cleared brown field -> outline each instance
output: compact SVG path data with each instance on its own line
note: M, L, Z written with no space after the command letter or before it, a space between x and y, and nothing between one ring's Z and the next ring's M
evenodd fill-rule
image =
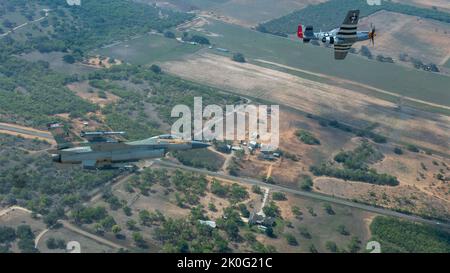
M367 203L393 209L399 209L410 212L420 214L438 216L444 219L450 216L448 211L449 207L449 199L444 200L428 194L419 190L415 186L403 185L395 187L377 186L363 183L339 180L339 179L324 177L319 177L314 180L314 186L316 191L330 195L333 195L338 197L361 201Z
M442 22L420 18L413 16L397 13L384 11L380 11L361 20L360 29L368 29L371 22L375 25L377 29L376 45L370 49L374 55L391 56L398 61L400 53L405 53L412 57L417 58L427 63L432 62L439 65L445 64L450 55L450 25ZM360 45L368 45L368 42L358 44ZM446 5L450 6L450 2Z
M291 107L295 109L348 123L360 127L364 127L378 124L376 131L381 134L405 142L411 143L437 151L446 152L450 146L450 117L433 113L423 112L416 109L405 107L399 111L398 105L354 91L305 79L282 72L247 63L243 64L235 62L225 57L204 53L198 53L191 56L182 61L167 62L162 65L167 71L188 79L230 90L241 95L259 98Z
M315 177L314 182L314 190L323 193L349 199L353 199L394 209L400 208L411 212L432 215L448 216L448 209L450 205L450 185L446 182L441 181L436 178L437 173L443 172L447 177L450 172L450 160L421 153L414 153L404 150L403 155L398 155L393 152L395 146L391 143L381 144L372 143L384 156L383 160L370 166L381 173L386 173L396 176L401 184L396 187L378 186L365 183L345 181L326 177ZM284 151L297 155L299 161L294 161L284 158L272 164L272 177L275 183L298 189L301 175L308 175L313 176L309 171L309 166L323 162L332 161L334 157L340 150L354 150L361 142L361 138L334 128L320 126L317 122L297 113L280 110L280 148ZM240 175L258 178L255 174L264 173L269 163L265 161L258 160L256 155L242 161ZM321 141L321 145L307 145L298 140L294 133L298 129L307 130L313 134Z
M119 97L109 92L105 92L106 98L100 98L96 88L90 86L88 82L82 82L78 83L68 84L67 87L77 95L82 98L91 102L97 104L102 107L110 103L118 102L119 98Z

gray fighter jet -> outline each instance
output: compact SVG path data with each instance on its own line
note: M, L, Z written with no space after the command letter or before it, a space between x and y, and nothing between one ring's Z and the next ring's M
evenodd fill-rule
M82 132L80 136L87 141L76 143L71 141L68 130L61 124L55 123L48 126L49 130L53 135L57 144L57 149L52 152L52 158L54 162L66 164L81 164L83 168L90 169L130 168L134 167L131 163L146 159L160 158L165 156L167 152L206 148L211 145L206 143L195 141L186 141L172 135L162 135L136 141L126 142L112 138L112 136L122 136L126 132L107 132L103 131L93 132Z

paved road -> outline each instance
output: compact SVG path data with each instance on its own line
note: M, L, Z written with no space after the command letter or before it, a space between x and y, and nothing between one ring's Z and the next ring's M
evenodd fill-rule
M182 169L203 174L214 177L221 178L227 180L265 187L275 190L294 194L309 198L328 202L351 207L383 215L401 218L445 228L450 230L450 224L439 222L440 221L426 219L418 216L406 214L383 208L363 204L317 193L302 191L289 188L277 185L268 184L258 180L249 178L239 178L227 175L181 165L161 160L155 160L155 163L163 167L177 169Z
M11 125L6 124L4 123L0 123L0 130L15 132L20 134L33 136L46 139L53 140L53 138L51 134L46 132L40 132L32 130L27 130L26 128L18 127Z

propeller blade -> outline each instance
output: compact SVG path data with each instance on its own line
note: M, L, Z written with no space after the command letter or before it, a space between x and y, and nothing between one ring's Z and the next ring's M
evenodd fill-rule
M371 31L369 35L371 41L373 46L374 46L375 42L376 30L375 24L374 26L371 22Z

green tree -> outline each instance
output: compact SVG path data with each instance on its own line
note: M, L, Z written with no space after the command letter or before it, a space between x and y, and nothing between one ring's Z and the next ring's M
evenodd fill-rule
M312 253L318 253L318 251L315 246L316 245L312 244L309 246L309 252Z
M361 242L358 237L354 236L353 236L349 244L348 243L348 248L349 252L354 253L358 253L361 248Z
M147 246L147 244L144 238L141 233L137 232L133 232L132 235L132 237L136 245L137 246L141 248L146 248Z
M327 241L325 245L327 249L328 250L333 253L334 253L338 252L338 248L335 242L331 241Z
M340 225L337 227L337 231L342 235L346 236L350 235L350 233L345 226L346 225Z
M245 63L246 61L246 60L243 54L241 53L236 53L234 54L233 55L232 60L240 63Z
M137 222L135 220L131 219L127 221L126 224L128 230L137 230Z
M76 61L75 57L73 55L67 54L69 55L64 55L63 58L64 62L71 64L74 64Z
M295 134L298 138L300 140L304 143L308 145L319 145L321 144L319 139L317 139L314 135L307 131L303 130L297 130Z
M275 238L276 236L272 227L266 227L265 232L266 236L270 237L271 238Z
M272 195L273 200L282 201L287 200L287 198L285 194L281 192L273 192Z
M148 211L144 209L139 212L139 219L141 224L146 226L150 224L151 219L149 211Z
M298 242L294 235L290 234L286 234L285 236L287 241L289 245L294 246L298 246Z
M7 244L12 242L16 240L16 232L14 229L14 228L4 226L0 226L0 244Z
M299 231L302 236L307 239L311 239L312 237L309 231L306 227L301 226L301 227L298 228Z
M154 64L150 66L150 70L155 73L158 74L162 73L162 70L160 66Z
M326 211L326 213L330 215L334 215L335 213L332 207L329 203L325 203L323 206L325 211Z
M300 184L300 189L306 191L312 191L313 181L311 177L307 175L304 175L300 177L299 186Z

